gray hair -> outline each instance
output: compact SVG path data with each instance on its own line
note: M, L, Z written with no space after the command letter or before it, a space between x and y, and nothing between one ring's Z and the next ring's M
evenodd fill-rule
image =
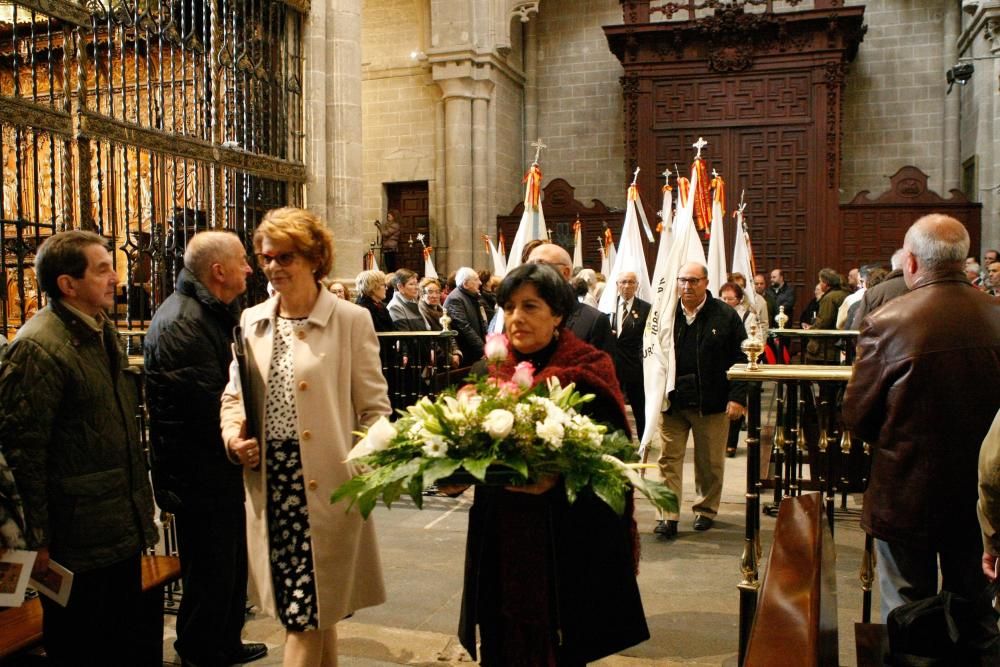
M901 270L903 265L903 259L905 255L905 251L903 248L899 248L892 254L891 258L890 263L892 270Z
M184 253L184 265L200 282L204 283L209 274L212 265L232 256L235 248L234 241L238 244L242 251L243 246L238 237L233 232L212 230L199 232L190 238Z
M473 278L478 278L478 273L473 268L467 267L460 267L456 273L455 282L458 287L464 286L467 281Z
M588 287L591 291L595 286L597 282L596 272L592 269L588 268L583 268L577 273L577 277L581 278L586 281Z
M376 287L380 285L385 285L386 278L386 274L378 270L366 270L357 274L355 281L357 292L362 295L370 297Z
M941 214L930 214L920 218L908 229L904 238L904 247L918 259L922 269L933 269L950 265L961 266L968 254L971 240L966 229L957 219Z

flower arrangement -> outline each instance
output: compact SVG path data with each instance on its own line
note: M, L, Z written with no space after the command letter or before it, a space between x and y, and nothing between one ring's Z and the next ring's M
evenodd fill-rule
M557 378L532 387L534 370L529 362L519 363L510 381L501 380L495 373L457 389L445 390L435 401L425 396L402 412L394 423L382 417L369 428L347 458L368 469L334 490L331 501L349 500L348 510L356 504L366 519L380 497L388 507L406 492L420 508L425 487L454 482L526 484L550 475L561 475L568 502L573 503L580 491L589 488L618 514L624 512L626 493L630 485L648 497L653 504L668 511L677 511L677 497L660 483L639 476L636 451L628 437L621 431L612 432L576 410L578 406L594 399L593 394L581 395L572 383L563 388ZM507 354L507 338L501 334L489 336L485 350L487 358L497 369Z

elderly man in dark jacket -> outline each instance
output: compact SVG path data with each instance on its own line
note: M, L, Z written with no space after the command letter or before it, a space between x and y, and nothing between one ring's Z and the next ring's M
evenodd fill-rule
M876 539L883 619L896 606L937 593L939 565L944 589L972 599L987 585L980 566L982 547L977 519L977 463L981 444L1000 405L1000 393L985 391L969 392L968 387L990 387L1000 375L1000 304L967 283L961 269L969 248L969 236L963 225L953 218L937 214L918 219L905 234L902 270L910 292L887 303L864 320L859 337L857 358L844 400L843 417L851 431L873 445L872 471L863 504L862 527Z
M251 271L240 238L228 232L208 231L196 234L189 240L175 290L156 311L145 341L145 362L151 433L154 489L159 506L176 515L184 591L177 621L177 640L174 645L183 662L201 667L240 664L266 655L264 644L241 644L241 633L245 616L247 569L243 469L227 459L220 429L220 397L229 377L231 335L239 314L237 299L246 289L246 278Z
M743 417L747 391L744 382L729 382L726 373L733 364L745 359L740 346L746 335L744 324L734 309L724 302L713 297L707 288L707 268L701 263L688 263L681 267L677 278L680 297L674 317L673 333L676 363L676 388L668 395L669 407L662 415L661 430L662 452L658 462L665 485L681 499L683 464L689 435L693 432L695 453L695 484L698 497L693 506L695 514L694 529L701 531L712 528L721 499L729 423ZM677 535L679 514L666 514L653 531L661 537L672 538Z
M483 357L487 325L485 310L480 300L479 294L481 282L475 270L469 267L461 267L456 274L456 289L452 290L445 301L444 307L452 321L451 328L457 332L459 346L465 363L470 364Z
M95 233L75 230L54 234L39 247L35 262L36 276L51 301L19 330L0 369L0 442L23 498L26 546L38 552L34 569L36 579L48 574L50 558L75 573L66 607L43 596L43 637L50 665L102 664L113 658L116 664L146 664L141 644L141 552L157 541L151 489L137 425L137 378L104 311L114 306L117 277L105 240Z

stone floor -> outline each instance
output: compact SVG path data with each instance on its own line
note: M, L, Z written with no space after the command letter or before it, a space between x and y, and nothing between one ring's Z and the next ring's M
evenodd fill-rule
M693 452L689 451L685 468L685 497L679 538L669 542L659 541L652 533L656 512L642 499L637 508L640 529L643 534L639 584L652 637L648 641L597 663L606 667L735 665L737 652L739 563L743 542L744 510L745 450L741 447L737 458L727 460L725 492L716 527L702 534L692 531ZM390 510L380 507L375 513L389 602L379 607L362 610L339 626L341 665L363 667L398 665L467 665L469 660L455 638L459 612L469 496L456 499L428 497L422 511L403 501ZM853 623L861 618L861 594L858 576L864 536L858 524L860 497L848 497L847 510L837 513L835 530L841 659L841 665L854 665ZM281 665L283 632L278 622L257 615L246 624L246 640L265 642L270 648L269 656L254 665ZM171 646L175 635L170 615L164 637L166 666L180 664ZM762 542L766 560L775 519L762 517Z

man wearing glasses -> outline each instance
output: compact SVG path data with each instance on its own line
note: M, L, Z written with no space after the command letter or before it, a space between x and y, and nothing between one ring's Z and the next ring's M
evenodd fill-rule
M612 330L617 339L614 357L616 372L620 385L632 408L635 419L637 436L641 439L645 426L645 398L642 359L642 337L652 305L636 296L638 281L634 272L623 272L617 280L618 296L615 311L612 315Z
M745 383L728 381L726 371L744 358L739 345L747 336L740 317L732 307L710 295L707 286L707 267L699 263L687 263L680 269L677 280L679 300L675 314L673 333L676 362L676 388L667 395L669 406L662 416L661 429L662 452L658 462L664 482L678 497L682 498L682 478L684 458L689 434L694 435L696 500L693 506L695 531L709 530L714 524L721 498L729 422L743 417L747 392ZM666 514L653 531L662 538L671 539L677 535L679 514Z

